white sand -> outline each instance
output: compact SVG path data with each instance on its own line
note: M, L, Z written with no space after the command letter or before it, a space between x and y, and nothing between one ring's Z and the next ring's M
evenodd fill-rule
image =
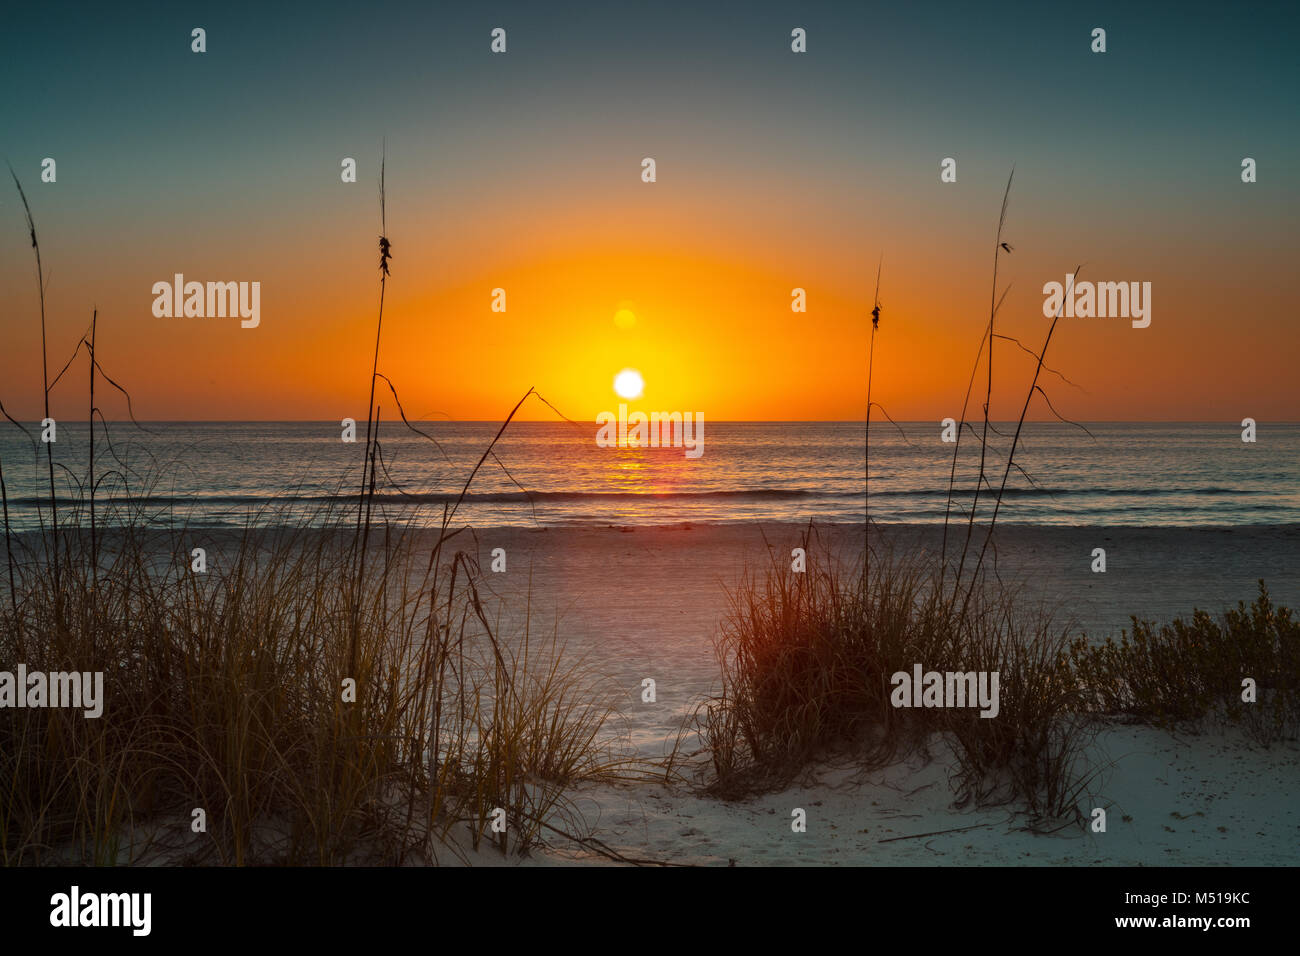
M1054 835L1034 835L1015 806L956 810L948 780L954 763L941 754L928 761L918 757L884 770L867 773L845 765L820 767L797 786L747 801L728 803L657 785L585 788L576 799L600 839L627 857L704 865L1031 865L1294 865L1300 861L1300 807L1294 797L1300 778L1300 754L1293 746L1256 750L1236 731L1184 739L1147 727L1113 727L1099 736L1099 751L1110 753L1113 763L1096 785L1092 803L1107 810L1105 834L1070 826ZM528 861L533 864L604 863L608 860L577 848L558 845ZM807 811L807 832L797 834L790 829L794 807Z

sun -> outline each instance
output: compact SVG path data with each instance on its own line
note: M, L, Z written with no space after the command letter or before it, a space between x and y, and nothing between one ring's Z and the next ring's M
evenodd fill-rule
M644 388L644 382L640 373L634 369L623 369L614 378L613 385L615 392L622 398L631 400L638 398L642 395Z

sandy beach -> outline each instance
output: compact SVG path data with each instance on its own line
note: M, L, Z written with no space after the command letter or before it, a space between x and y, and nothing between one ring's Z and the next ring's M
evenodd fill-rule
M1261 747L1237 727L1210 722L1196 730L1169 731L1130 721L1099 720L1087 751L1088 803L1108 812L1106 833L1069 825L1050 835L1032 832L1017 805L955 806L956 760L941 737L889 766L868 768L845 756L815 760L790 788L729 802L704 794L710 768L691 720L700 703L721 689L713 640L727 613L729 592L746 574L760 575L776 561L787 565L808 525L731 523L645 527L468 528L450 538L447 560L458 550L478 558L483 606L501 640L517 648L527 623L534 644L556 635L570 664L581 660L596 676L594 691L612 694L620 713L604 729L601 740L618 753L654 760L680 743L678 781L580 785L568 793L562 828L580 830L626 858L679 864L1028 865L1295 864L1300 861L1300 809L1292 798L1300 784L1300 751L1292 741ZM1263 577L1277 606L1300 606L1300 527L1172 528L1090 528L1005 525L997 533L997 572L1023 612L1050 611L1059 628L1095 641L1120 634L1132 615L1162 623L1201 608L1213 614L1253 598ZM554 834L522 860L485 847L472 851L460 827L449 834L462 859L475 865L607 864L610 858ZM916 555L939 551L941 528L894 524L873 529L873 549ZM809 568L832 555L851 563L860 555L862 526L816 525ZM239 535L232 531L195 529L182 535L183 547L207 546L214 571ZM791 832L791 812L798 807L808 812L807 832ZM1093 548L1106 550L1106 573L1092 572ZM656 682L654 703L641 699L645 679ZM419 531L414 554L418 557L434 538ZM153 532L159 558L168 553L163 532Z
M725 802L682 789L650 785L584 788L574 799L602 841L628 857L694 865L999 866L1096 866L1229 865L1293 866L1300 862L1300 813L1293 796L1300 781L1300 755L1294 747L1256 748L1237 730L1216 730L1189 737L1143 726L1113 725L1094 741L1095 762L1103 771L1094 789L1096 806L1108 809L1108 831L1100 834L1070 826L1053 835L1030 832L1014 806L956 810L949 782L954 765L945 749L882 770L865 771L850 764L826 764L813 769L797 786L749 800ZM557 846L524 862L528 865L607 862L593 853ZM808 811L807 833L793 833L790 824L794 807Z
M1052 837L1029 833L1015 806L956 810L949 781L955 765L943 742L890 768L865 771L849 762L818 765L790 790L732 803L701 796L693 787L650 784L583 788L574 804L599 838L627 856L706 865L808 863L930 865L1031 864L1294 864L1300 860L1300 815L1291 796L1300 784L1300 752L1291 744L1261 749L1233 727L1205 727L1196 735L1119 722L1103 724L1089 753L1094 805L1109 809L1107 833L1068 828ZM642 756L659 756L700 701L719 687L711 638L725 613L728 587L748 570L761 570L768 551L785 562L806 529L790 524L477 531L478 555L486 571L496 547L507 551L507 572L484 574L506 622L519 626L518 610L531 600L534 630L557 631L570 652L587 656L621 691L629 742ZM1214 614L1254 596L1261 576L1278 605L1295 607L1300 599L1300 528L1058 528L1007 526L999 530L999 571L1005 584L1021 588L1023 606L1053 608L1061 624L1096 639L1119 634L1131 614L1162 622L1200 607ZM880 529L880 541L938 549L938 528L895 526ZM820 528L823 542L848 557L860 546L861 525ZM557 846L532 862L599 862L603 859L580 848ZM809 811L808 832L795 835L789 825L795 807ZM1094 547L1106 548L1107 572L1089 570ZM656 680L657 701L647 705L640 697L644 678Z

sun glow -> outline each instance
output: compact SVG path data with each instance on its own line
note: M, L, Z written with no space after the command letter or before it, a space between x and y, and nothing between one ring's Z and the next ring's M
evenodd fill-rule
M640 373L634 369L624 369L615 376L613 383L614 391L622 398L630 400L638 398L642 395L644 388L644 382Z

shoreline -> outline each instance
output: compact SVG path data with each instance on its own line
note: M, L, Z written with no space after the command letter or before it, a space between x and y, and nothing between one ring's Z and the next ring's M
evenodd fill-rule
M1031 606L1052 611L1061 622L1094 638L1113 635L1130 626L1130 615L1163 623L1198 609L1214 614L1256 598L1259 579L1264 579L1275 604L1300 610L1300 524L1189 526L1094 526L999 523L985 560L987 568ZM687 522L664 525L573 524L542 527L460 525L450 533L445 553L463 552L476 556L493 591L517 593L521 570L531 570L535 598L553 594L559 605L601 589L602 570L625 582L640 581L647 591L670 592L677 607L715 623L712 605L724 604L725 586L779 558L786 563L809 529L808 521L756 521L715 523ZM247 529L195 527L149 528L134 533L157 542L161 559L172 542L216 552L250 534L255 539L313 542L330 535L351 539L346 523L331 529L272 526ZM872 548L936 559L942 546L943 525L901 524L872 525ZM849 564L860 560L862 524L813 522L810 552L819 540L833 557ZM40 531L23 531L11 535L17 562L42 550ZM427 553L438 533L436 529L393 526L393 533L410 534L417 553ZM97 529L101 548L111 550L124 532L111 526ZM949 527L948 551L950 563L965 537L964 527ZM493 550L506 551L506 572L492 573ZM971 560L978 556L984 533L978 524L971 538ZM370 548L384 547L384 527L371 526ZM1096 548L1105 549L1105 572L1093 572ZM627 616L637 620L637 604L630 604Z

